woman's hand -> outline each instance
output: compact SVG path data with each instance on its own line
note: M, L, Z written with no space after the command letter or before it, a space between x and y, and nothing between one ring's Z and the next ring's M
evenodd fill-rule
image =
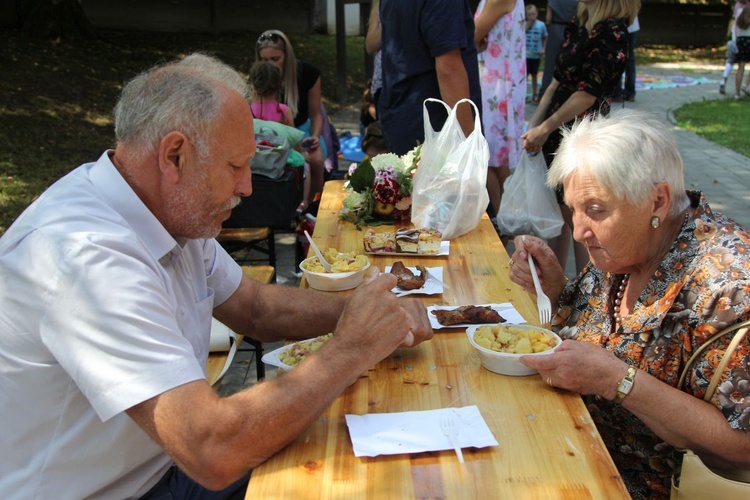
M532 128L522 135L523 143L523 148L530 153L540 153L542 147L547 140L550 132L545 129L544 124Z
M610 351L592 343L572 340L565 340L557 349L555 353L543 356L522 356L520 359L522 363L539 371L540 376L548 385L565 389L585 395L597 395L610 400L614 399L619 383L627 371L628 364L619 359Z
M542 239L532 236L519 236L514 239L515 250L511 259L513 263L509 271L510 279L530 293L536 293L528 262L527 256L532 255L542 288L553 304L557 303L559 296L567 282L567 278L553 251Z

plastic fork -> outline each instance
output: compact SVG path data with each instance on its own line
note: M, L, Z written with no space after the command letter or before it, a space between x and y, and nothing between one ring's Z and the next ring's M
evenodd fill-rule
M460 463L464 463L462 451L457 439L459 432L459 428L454 414L452 410L445 410L440 417L440 427L442 432L448 439L451 445L454 449Z
M331 265L326 261L321 252L317 246L313 241L310 235L306 229L304 233L308 240L315 254L318 258L321 264L326 271L329 272L331 271Z
M543 292L532 256L528 253L528 261L537 296L537 305L540 323L544 325L550 323L551 319L551 308L552 310L551 302L547 295ZM525 241L525 236L522 236L522 241Z

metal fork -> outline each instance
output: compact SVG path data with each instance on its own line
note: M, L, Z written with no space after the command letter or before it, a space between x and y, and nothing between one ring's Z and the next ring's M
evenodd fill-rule
M547 295L543 292L533 260L531 255L527 253L529 265L537 295L537 304L540 322L542 325L550 323L551 319L551 308L552 310L551 302ZM522 241L525 241L525 236L522 236Z
M442 432L448 439L455 451L460 463L464 463L462 451L457 439L459 432L459 428L453 411L447 410L442 413L440 423L440 427Z

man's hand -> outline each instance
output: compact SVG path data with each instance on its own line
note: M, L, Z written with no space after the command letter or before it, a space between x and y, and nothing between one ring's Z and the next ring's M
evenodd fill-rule
M396 286L396 277L389 273L381 274L375 266L369 270L362 285L351 295L337 324L334 336L330 342L341 343L338 349L351 349L358 357L368 356L368 364L375 364L390 354L399 346L413 346L432 337L433 332L429 322L426 309L419 299L397 298L390 290Z

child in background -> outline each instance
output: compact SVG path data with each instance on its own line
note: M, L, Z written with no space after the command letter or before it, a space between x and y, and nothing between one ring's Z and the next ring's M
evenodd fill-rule
M750 97L750 90L748 90L748 84L750 84L750 77L743 88L741 87L742 79L746 62L750 62L750 6L745 6L735 20L736 34L736 44L737 48L736 61L738 65L738 69L735 79L735 99L741 99L741 91Z
M258 61L250 68L249 81L255 90L256 94L256 98L251 105L251 107L254 118L281 123L294 128L294 121L290 110L286 105L279 102L278 100L283 84L281 70L274 64L270 62Z
M526 52L527 76L531 76L533 97L532 98L533 102L538 102L539 98L537 76L540 64L540 60L545 51L548 35L546 26L543 21L538 20L538 12L535 4L529 4L525 6L526 20Z
M727 44L727 57L725 63L725 68L720 85L719 94L726 95L726 84L729 76L736 61L737 49L736 38L737 40L737 33L736 20L746 6L750 5L750 0L738 0L734 4L730 29L731 38ZM745 86L750 83L750 76L749 76Z

